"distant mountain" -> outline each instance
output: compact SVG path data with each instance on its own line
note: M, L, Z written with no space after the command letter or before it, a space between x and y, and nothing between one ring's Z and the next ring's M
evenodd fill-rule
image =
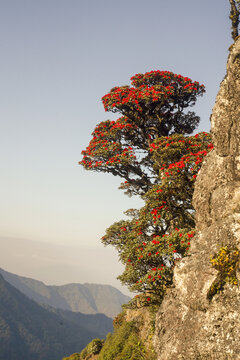
M82 284L70 284L59 286L49 286L40 281L16 275L8 272L0 268L0 272L6 281L7 281L24 294L39 303L45 304L57 308L65 310L70 310L74 312L79 312L85 314L91 314L102 313L113 318L122 310L121 306L129 301L131 298L123 294L117 289L109 285L89 284L88 283Z
M69 355L74 352L78 352L94 338L99 337L99 332L90 330L93 329L94 317L106 317L102 314L98 315L85 315L58 310L50 310L43 307L31 300L10 284L0 275L0 360L61 360L63 356ZM91 322L87 321L90 316ZM109 318L108 322L113 322Z
M105 338L108 333L113 331L113 322L112 318L107 317L106 315L101 313L93 314L83 314L78 312L74 312L66 310L58 309L52 307L44 304L41 304L45 309L61 317L78 325L80 325L85 329L95 334L99 338Z

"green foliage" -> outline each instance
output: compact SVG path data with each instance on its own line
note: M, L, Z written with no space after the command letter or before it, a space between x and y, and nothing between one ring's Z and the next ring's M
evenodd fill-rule
M96 338L97 339L93 339L81 352L82 353L77 353L73 354L68 357L63 358L62 360L88 360L92 358L92 356L99 354L104 344L104 340L103 340Z
M138 360L142 359L149 360L155 360L156 358L153 350L150 350L145 347L143 342L139 336L139 329L140 323L135 323L134 321L126 322L125 315L125 310L114 319L114 332L107 335L106 341L98 339L95 339L84 348L81 353L77 353L63 359L64 360L87 360L91 359L95 355L99 353L98 360Z
M145 305L149 302L161 302L167 288L172 285L173 267L176 261L186 255L189 249L191 239L194 235L194 210L192 206L192 198L195 180L202 163L203 159L212 148L210 136L204 132L191 137L176 134L169 137L162 137L150 144L150 148L155 169L159 173L158 184L154 185L143 197L145 204L140 210L129 210L126 214L133 219L117 222L108 228L102 242L106 245L113 245L117 250L121 261L125 266L124 272L119 278L123 283L129 286L130 290L145 293L145 297L138 296L131 304Z
M240 253L238 249L231 246L222 246L217 254L216 254L210 258L211 263L214 268L219 271L218 275L216 279L211 286L208 293L208 299L211 300L214 296L216 294L220 292L224 289L224 285L227 283L234 285L238 285L238 280L236 274L237 267L239 264Z
M103 346L104 342L104 340L98 339L94 339L89 343L85 349L84 348L80 354L80 355L79 359L83 360L87 360L93 356L94 355L99 354Z
M102 350L99 355L98 360L134 360L155 360L156 358L153 353L149 352L145 347L142 341L140 340L137 327L134 322L125 322L118 326L115 330L113 334L108 334L106 341Z

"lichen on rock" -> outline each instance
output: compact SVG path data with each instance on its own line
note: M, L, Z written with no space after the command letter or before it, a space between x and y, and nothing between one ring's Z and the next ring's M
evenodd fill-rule
M218 253L214 254L210 259L213 267L218 270L218 275L212 284L209 290L207 295L209 300L211 300L218 293L224 290L225 285L228 283L234 285L238 285L238 281L236 273L239 266L239 255L240 253L238 249L231 246L224 246L220 248Z

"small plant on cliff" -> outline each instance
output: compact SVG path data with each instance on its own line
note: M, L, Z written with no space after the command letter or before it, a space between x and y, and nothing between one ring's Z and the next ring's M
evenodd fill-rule
M86 360L90 359L93 355L99 354L103 346L104 342L104 340L98 339L98 338L93 340L86 346L88 347L84 348L80 354L80 359L82 360Z
M95 355L99 354L104 344L104 340L103 340L96 338L97 339L93 339L81 352L82 353L75 353L71 355L68 357L63 358L62 360L88 360L92 358Z
M203 85L186 77L165 71L152 71L144 74L138 74L132 77L132 86L115 87L106 95L102 99L106 111L118 112L122 115L118 120L101 122L92 133L93 137L88 146L82 153L84 157L80 163L85 169L103 172L109 172L126 180L120 186L128 196L140 195L146 204L140 210L130 209L125 213L132 219L119 221L108 228L102 242L106 245L112 245L117 249L120 259L125 266L125 272L119 277L123 283L128 285L131 290L145 294L139 304L159 302L172 281L173 266L178 259L186 255L190 245L190 240L193 236L194 220L192 202L192 198L194 182L204 157L212 148L210 136L205 133L189 136L199 123L199 117L193 112L184 110L195 104L197 97L203 94L205 90Z
M116 327L113 334L108 334L107 338L105 342L104 346L99 355L98 360L113 360L111 359L120 360L155 360L156 356L153 351L147 349L142 341L139 336L139 330L137 325L133 321L129 322L124 321Z
M238 31L238 29L240 21L240 1L238 0L229 0L230 4L230 13L229 17L232 23L232 36L233 40L235 40L239 34Z
M229 283L233 285L238 285L238 280L236 274L237 267L239 263L240 253L238 249L230 246L224 246L220 248L219 252L210 258L211 263L214 268L219 271L218 275L216 279L211 286L208 295L208 299L211 300L215 294L219 293L223 290L226 283Z

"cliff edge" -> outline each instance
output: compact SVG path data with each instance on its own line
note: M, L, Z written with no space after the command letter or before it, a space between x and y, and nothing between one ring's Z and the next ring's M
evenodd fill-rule
M239 36L231 47L227 65L227 73L221 84L211 118L214 149L207 157L197 178L193 200L196 211L196 235L192 243L189 256L180 261L174 270L174 286L165 297L157 315L154 343L158 356L158 360L195 359L205 359L232 360L240 359L240 292L239 285L240 279L239 262L240 240L240 40Z

